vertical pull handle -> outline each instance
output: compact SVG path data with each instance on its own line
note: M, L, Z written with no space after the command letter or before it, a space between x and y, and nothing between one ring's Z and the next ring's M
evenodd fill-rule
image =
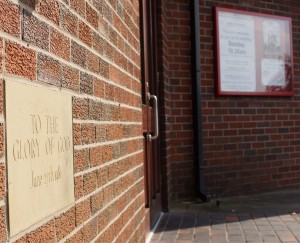
M157 96L153 95L150 95L150 93L147 93L148 100L153 99L154 103L152 104L154 104L155 114L155 124L154 135L148 134L147 137L149 141L155 140L157 139L159 135L159 131L158 116L158 105Z

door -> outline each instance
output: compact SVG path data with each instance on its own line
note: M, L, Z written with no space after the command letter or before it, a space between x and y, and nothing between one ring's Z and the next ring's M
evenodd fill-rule
M159 151L159 127L158 100L157 98L158 94L157 49L156 22L156 0L140 0L141 32L141 54L142 76L142 89L143 111L143 122L144 144L144 160L145 184L146 218L148 230L152 228L160 216L161 210L160 182Z

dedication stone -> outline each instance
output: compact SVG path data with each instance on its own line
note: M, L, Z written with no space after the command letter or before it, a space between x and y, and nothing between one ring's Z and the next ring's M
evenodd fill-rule
M6 124L7 134L6 138L7 144L8 184L10 236L14 236L32 225L74 202L73 156L72 119L72 97L68 94L42 87L36 87L29 85L10 81L6 81L5 86Z

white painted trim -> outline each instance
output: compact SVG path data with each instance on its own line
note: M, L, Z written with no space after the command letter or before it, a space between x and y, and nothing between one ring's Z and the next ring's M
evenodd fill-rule
M151 239L152 238L155 231L159 224L164 213L162 212L161 211L159 218L156 223L155 225L151 230L146 239L146 243L150 243Z

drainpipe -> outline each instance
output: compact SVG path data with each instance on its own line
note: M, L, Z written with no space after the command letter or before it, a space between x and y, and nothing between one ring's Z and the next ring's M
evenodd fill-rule
M191 30L192 52L191 56L192 58L192 66L193 100L193 110L194 134L195 168L196 174L195 179L196 177L196 196L205 202L210 201L211 196L207 194L205 186L204 177L204 171L203 150L202 127L202 121L201 98L201 87L200 54L200 37L199 4L199 0L190 0L191 12Z

